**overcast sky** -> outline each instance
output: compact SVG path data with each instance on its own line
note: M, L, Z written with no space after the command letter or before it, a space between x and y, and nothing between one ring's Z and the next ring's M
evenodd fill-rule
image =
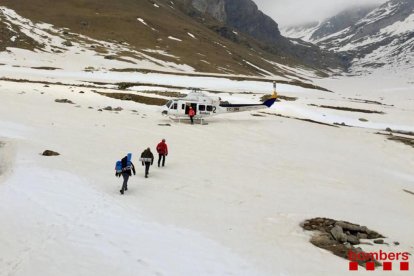
M358 4L359 5L367 3L376 3L380 4L385 2L388 0L253 0L264 13L272 17L280 26L284 26L320 20L330 17L347 7Z

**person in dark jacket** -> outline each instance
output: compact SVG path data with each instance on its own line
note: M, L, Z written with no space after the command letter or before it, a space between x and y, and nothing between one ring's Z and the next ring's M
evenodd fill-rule
M120 191L121 194L124 194L124 191L127 191L128 189L127 185L129 177L132 176L132 171L135 176L136 174L136 173L134 165L130 160L128 163L128 157L126 156L121 160L122 164L122 172L116 176L120 177L121 174L123 178L123 183L122 187Z
M161 160L162 158L162 165L164 168L165 164L165 158L168 154L168 147L166 143L165 144L166 140L165 139L161 139L163 140L157 145L156 149L159 155L158 163L158 167L160 167Z
M145 178L148 178L149 170L150 166L153 164L154 156L149 147L147 149L142 152L141 157L142 165L144 166L145 164Z

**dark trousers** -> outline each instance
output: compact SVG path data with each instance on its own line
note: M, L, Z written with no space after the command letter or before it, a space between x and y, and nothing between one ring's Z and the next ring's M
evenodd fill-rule
M130 176L129 173L125 172L122 173L123 178L124 182L123 180L122 191L126 191L127 189L127 183Z
M151 167L151 162L145 162L145 177L148 177L149 171L150 165Z
M166 165L165 164L165 156L167 155L163 154L159 154L158 165L159 168L160 166L161 160L162 158L162 166Z
M193 117L194 116L190 116L191 124L194 124Z

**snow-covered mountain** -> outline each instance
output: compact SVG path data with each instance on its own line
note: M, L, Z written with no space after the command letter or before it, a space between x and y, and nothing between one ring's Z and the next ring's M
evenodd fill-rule
M332 27L336 32L332 33L324 31L329 23L335 22L338 16L328 20L323 24L305 29L302 28L301 32L295 32L295 29L286 30L285 34L298 38L298 37L316 44L325 49L332 50L352 60L352 71L359 72L375 68L382 67L389 69L413 68L414 61L414 1L410 0L391 0L378 7L359 19L355 15L354 20L350 20L340 28ZM364 13L361 9L360 16Z
M314 43L323 38L329 36L345 29L352 26L367 15L369 13L379 6L367 5L365 6L355 6L348 8L334 16L320 22L316 21L298 25L281 28L282 33L287 37L292 38L298 38L310 42Z

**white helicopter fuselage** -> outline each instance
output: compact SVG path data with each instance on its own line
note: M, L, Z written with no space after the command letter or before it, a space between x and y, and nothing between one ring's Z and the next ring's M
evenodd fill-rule
M195 118L204 118L225 113L229 113L240 112L264 109L271 106L275 101L277 96L274 94L271 99L259 104L231 104L227 102L221 102L219 97L212 97L198 91L190 92L185 98L170 100L163 106L162 113L163 115L167 115L173 118L189 118L189 110L191 106L195 113Z

